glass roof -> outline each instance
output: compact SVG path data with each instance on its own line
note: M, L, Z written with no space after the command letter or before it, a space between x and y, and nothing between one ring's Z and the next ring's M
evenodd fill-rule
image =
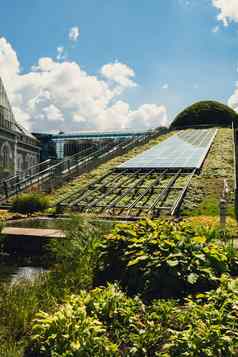
M132 129L130 130L124 130L104 131L85 131L68 133L52 134L52 138L55 139L71 139L90 138L95 138L93 137L101 138L99 137L106 138L123 137L134 136L138 136L147 134L152 130L139 130Z
M194 129L181 131L164 141L141 154L119 166L119 168L128 169L145 168L180 168L199 169L203 162L212 143L218 129L213 128L211 129Z

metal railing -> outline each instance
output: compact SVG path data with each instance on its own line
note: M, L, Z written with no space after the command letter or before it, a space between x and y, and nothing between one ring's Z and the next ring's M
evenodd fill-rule
M39 164L32 167L27 170L16 175L0 183L0 201L2 201L20 192L21 192L34 185L38 185L44 182L49 179L54 179L59 176L63 176L70 171L74 170L77 166L91 159L97 155L105 150L105 147L98 148L100 149L90 148L82 151L74 155L59 162L55 162L55 160L47 160Z
M133 139L106 144L88 148L58 162L54 160L47 160L24 171L0 183L0 202L4 202L9 198L34 186L40 185L49 181L52 187L53 188L64 183L66 179L86 172L96 167L106 161L123 154L129 150L137 146L147 142L160 134L160 130L156 130L141 137L133 138Z

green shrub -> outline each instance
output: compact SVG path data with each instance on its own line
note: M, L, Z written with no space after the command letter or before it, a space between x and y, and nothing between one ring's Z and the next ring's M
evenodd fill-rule
M31 214L35 212L42 211L43 211L49 207L49 201L47 197L46 196L39 193L25 193L18 196L13 199L11 211L26 214Z
M162 329L162 322L168 322L169 317L175 306L175 302L170 302L164 301L160 302L160 312L158 312L158 304L155 311L146 311L146 307L139 298L128 298L117 286L109 284L106 288L97 288L88 292L83 291L78 295L72 295L66 300L65 304L60 306L58 311L50 314L39 312L33 322L32 333L27 346L24 356L29 357L86 356L139 356L153 356L155 351L161 349L168 333ZM156 321L159 315L160 322Z
M209 230L197 230L189 224L184 222L177 223L172 221L159 220L157 221L144 220L134 224L120 224L116 226L112 234L108 235L103 254L104 266L102 272L98 274L98 281L102 283L108 280L113 281L117 280L121 282L123 286L127 288L130 294L134 294L141 293L146 300L156 297L162 297L181 296L193 292L207 290L217 285L218 277L223 273L230 271L230 265L231 261L236 264L236 252L228 248L226 244L218 241L216 233Z

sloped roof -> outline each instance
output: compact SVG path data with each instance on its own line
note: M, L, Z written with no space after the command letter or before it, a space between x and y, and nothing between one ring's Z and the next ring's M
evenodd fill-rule
M20 124L16 121L15 117L10 104L4 85L2 80L0 76L0 106L1 106L7 110L10 114L8 118L9 121L13 123L15 131L32 139L36 141L38 141L36 137L34 136L26 129Z

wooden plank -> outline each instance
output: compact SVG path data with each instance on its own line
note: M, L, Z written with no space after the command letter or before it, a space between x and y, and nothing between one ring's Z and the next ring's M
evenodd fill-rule
M64 238L65 236L63 232L63 231L55 229L28 228L12 227L4 227L2 231L1 235L13 236L17 236L22 237L27 236L43 238Z

